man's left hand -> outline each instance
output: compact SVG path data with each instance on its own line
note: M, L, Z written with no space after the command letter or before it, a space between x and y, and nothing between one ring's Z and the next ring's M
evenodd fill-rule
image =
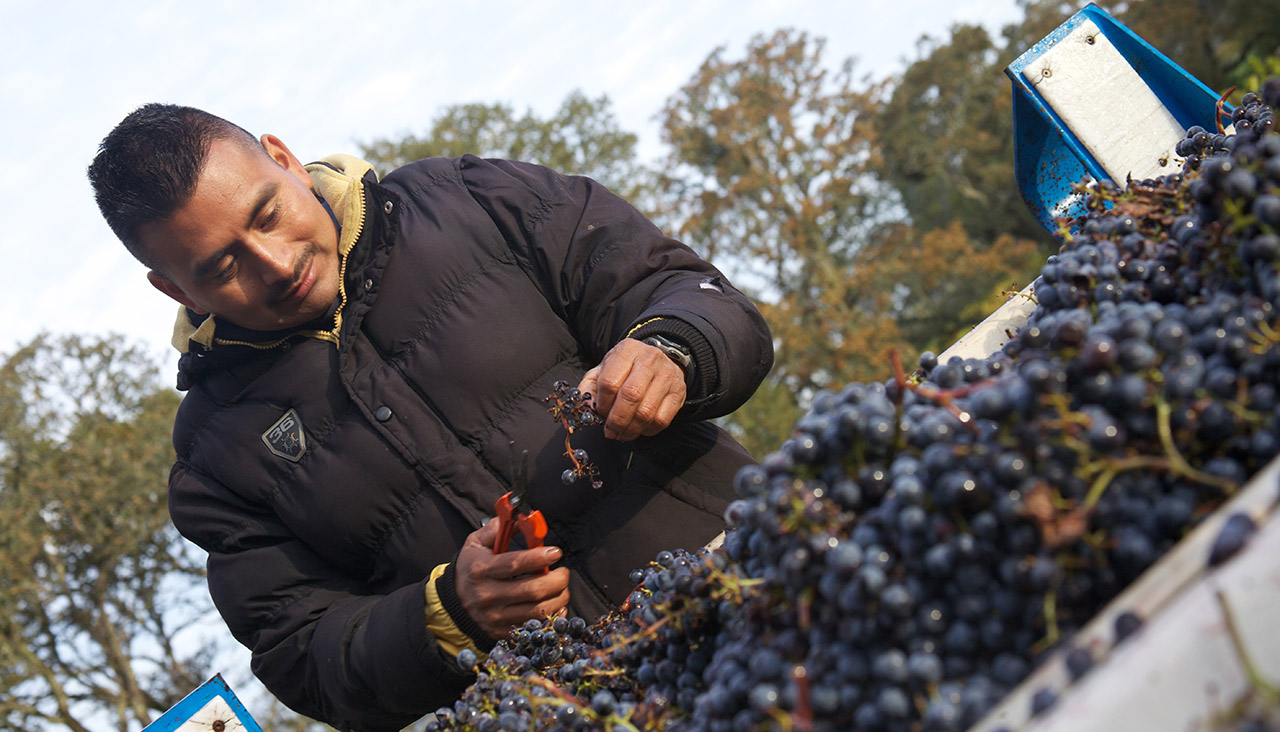
M579 385L581 392L592 394L595 410L605 418L604 435L611 439L629 441L641 436L655 436L669 425L685 402L686 396L685 374L681 368L659 349L628 337L619 342L607 353L600 364L587 372Z

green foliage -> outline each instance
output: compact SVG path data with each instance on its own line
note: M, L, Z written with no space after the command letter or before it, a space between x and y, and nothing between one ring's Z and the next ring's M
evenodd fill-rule
M997 181L1006 166L991 157L1009 144L996 133L965 137L964 125L991 117L995 92L977 80L968 89L984 89L981 99L937 98L924 110L916 102L884 105L882 88L854 77L852 60L831 71L822 64L823 41L786 30L752 39L743 59L733 60L717 49L664 109L664 137L673 146L666 173L667 214L682 237L726 268L755 295L776 339L776 366L764 388L726 423L758 456L777 447L787 436L801 401L818 389L847 381L883 379L889 375L887 353L895 347L913 354L949 339L980 321L999 301L994 295L1022 276L1024 283L1034 275L1035 245L1005 234L1015 209L1033 226L1011 180ZM970 33L959 53L970 65L991 50L984 36ZM954 62L940 57L911 77L921 96L929 96L923 81ZM951 224L957 215L967 221L978 212L991 215L976 237ZM905 208L929 222L933 229L913 228L896 220ZM952 119L953 105L962 101L970 116ZM962 146L978 142L969 156Z
M1127 3L1117 17L1155 47L1212 89L1223 92L1229 87L1242 81L1250 58L1263 58L1280 55L1280 14L1274 4L1255 0L1216 0L1210 3L1205 0L1148 0Z
M179 397L158 384L154 366L141 349L110 339L40 336L4 359L0 374L0 718L6 728L27 730L100 728L137 729L204 680L206 669L200 650L179 652L174 643L177 634L210 610L202 581L202 567L167 521L166 482L173 455L168 438Z
M455 157L465 154L522 160L542 164L562 172L588 176L627 196L638 194L645 175L636 162L636 135L619 127L606 94L594 99L576 91L568 95L551 118L540 119L530 110L519 116L509 105L473 103L449 106L435 118L425 136L410 134L400 138L382 138L362 146L363 156L381 169L388 171L412 161L428 157Z
M780 345L772 378L795 393L851 376L868 363L868 345L876 336L894 337L882 327L882 302L854 288L852 265L885 204L869 171L875 150L867 116L874 107L874 93L858 90L851 61L832 73L822 65L823 42L798 32L785 30L751 39L743 59L731 60L718 48L664 108L663 138L672 146L667 172L668 215L684 240L733 272L736 281L757 296Z
M716 421L723 427L753 455L762 456L777 449L782 440L789 436L796 422L804 412L796 394L776 379L767 379L747 403L731 414Z
M1245 92L1258 90L1267 79L1274 77L1280 77L1280 55L1261 57L1254 55L1249 55L1244 61L1231 75L1231 80L1236 89L1236 93L1232 98L1238 100Z
M883 164L880 174L900 195L914 226L923 231L946 228L958 220L969 235L988 243L1003 234L1040 241L1046 253L1057 246L1029 212L1015 184L1013 162L1012 105L1008 82L1003 74L994 43L981 27L958 25L946 42L921 41L922 55L906 69L893 86L893 93L876 120Z

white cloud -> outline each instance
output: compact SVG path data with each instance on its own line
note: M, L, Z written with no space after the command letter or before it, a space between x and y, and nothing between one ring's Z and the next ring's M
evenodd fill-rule
M789 25L828 39L826 59L830 65L856 54L860 71L880 75L897 68L923 32L941 34L954 19L1009 19L1018 13L1014 0L832 2L765 0L702 2L659 0L642 5L584 2L401 3L370 7L332 1L196 4L140 3L119 6L72 0L54 14L21 7L0 8L0 22L16 32L0 51L0 88L21 112L0 116L6 164L0 175L0 213L9 224L0 235L8 260L22 275L0 302L25 311L26 317L0 319L0 352L42 328L67 329L112 318L120 330L163 347L168 338L169 310L133 271L101 253L120 248L100 221L83 176L98 140L127 112L145 101L172 101L206 107L255 131L279 133L302 158L355 149L357 141L423 130L440 108L455 103L500 101L547 115L573 90L609 95L622 125L642 135L642 153L651 156L659 150L657 113L715 47L727 45L729 57L740 53L752 36ZM160 305L160 317L140 315Z

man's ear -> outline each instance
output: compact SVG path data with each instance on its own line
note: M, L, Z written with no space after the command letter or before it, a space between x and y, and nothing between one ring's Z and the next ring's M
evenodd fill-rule
M270 134L263 134L259 140L267 154L281 166L304 182L309 189L312 185L312 181L304 166L279 138Z
M158 290L172 299L189 308L198 314L204 314L209 312L201 308L189 297L181 287L161 274L150 270L147 274L148 281Z

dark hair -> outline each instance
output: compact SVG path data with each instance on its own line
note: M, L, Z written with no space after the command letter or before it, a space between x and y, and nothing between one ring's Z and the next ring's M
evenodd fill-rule
M153 102L138 108L122 120L102 141L88 172L98 206L107 223L133 256L149 268L156 269L155 260L139 241L138 230L143 224L167 218L188 201L194 190L212 141L219 139L237 140L262 151L262 147L250 133L229 121L195 108Z

